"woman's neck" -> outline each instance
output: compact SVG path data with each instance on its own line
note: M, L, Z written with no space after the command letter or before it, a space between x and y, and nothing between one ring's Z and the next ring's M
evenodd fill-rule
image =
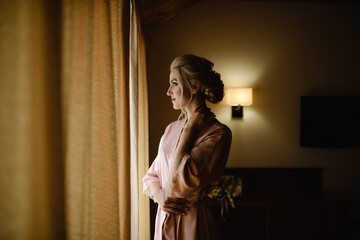
M200 101L202 102L196 101L192 101L185 109L187 117L187 119L190 119L193 113L202 109L207 108L205 102L206 101Z

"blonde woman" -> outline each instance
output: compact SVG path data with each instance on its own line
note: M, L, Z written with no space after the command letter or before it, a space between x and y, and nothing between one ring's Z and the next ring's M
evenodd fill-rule
M229 128L217 120L215 116L206 105L206 100L212 103L216 103L222 100L224 95L224 86L219 74L213 70L213 63L204 58L189 54L177 57L172 63L170 69L169 87L167 94L170 98L174 108L182 111L180 119L168 125L161 139L157 156L143 179L144 193L148 194L158 205L155 227L154 240L167 239L182 239L186 240L211 239L218 239L216 227L206 204L206 196L218 183L226 164L230 149L232 135Z

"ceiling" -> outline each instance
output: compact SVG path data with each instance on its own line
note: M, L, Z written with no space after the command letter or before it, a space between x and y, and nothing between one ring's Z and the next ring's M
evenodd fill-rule
M270 2L305 2L328 3L357 3L357 0L139 0L139 6L144 28L146 29L157 25L175 16L186 9L200 2L205 1L237 1Z
M141 15L143 22L144 27L146 28L155 26L171 18L193 5L204 0L140 0L140 9Z

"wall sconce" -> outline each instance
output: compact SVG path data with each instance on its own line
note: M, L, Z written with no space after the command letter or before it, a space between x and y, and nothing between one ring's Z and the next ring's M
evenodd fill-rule
M252 88L230 88L226 90L226 92L227 104L232 106L232 117L235 118L242 118L243 116L243 106L250 106L252 103Z

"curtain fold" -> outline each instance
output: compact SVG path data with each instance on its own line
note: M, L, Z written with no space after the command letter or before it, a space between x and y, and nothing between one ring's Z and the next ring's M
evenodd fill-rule
M112 21L114 42L118 41L119 45L115 49L118 55L119 62L118 66L119 68L118 72L113 74L119 78L115 80L115 99L118 113L117 115L118 119L117 123L118 147L117 155L119 160L118 164L119 184L119 207L120 239L130 239L130 170L130 156L129 152L130 148L130 134L129 93L129 56L130 6L130 1L123 1L117 2L113 1L111 2L116 12L112 11L113 20Z
M126 231L119 230L120 222L120 216L127 215L125 206L124 213L119 207L119 194L120 184L128 185L128 180L123 178L121 184L119 180L119 167L121 160L126 163L127 159L118 159L119 142L116 104L123 104L116 100L117 92L115 88L117 81L116 73L122 52L118 50L119 38L122 38L121 32L117 33L120 28L115 26L125 21L121 18L121 2L111 3L99 0L89 1L70 1L63 1L63 17L64 21L63 36L63 103L65 140L66 172L67 233L69 239L90 239L94 238L109 239L120 239L120 234L126 237ZM125 205L128 206L130 202L123 199Z
M141 98L139 102L139 87L146 87L145 67L138 64L139 49L138 42L138 25L134 2L130 1L100 1L63 0L63 13L63 108L65 139L66 173L67 233L69 239L148 239L150 235L143 218L148 217L148 208L146 200L139 193L140 185L139 176L148 165L147 112L147 100L146 89L141 89ZM139 75L139 66L142 66L141 79ZM145 65L145 58L141 63ZM145 48L143 41L141 47Z
M133 121L130 121L130 160L130 186L138 186L138 174L137 170L138 166L138 123L139 122L138 115L138 88L137 84L138 80L138 71L137 73L138 65L137 56L138 52L137 37L138 37L137 24L137 18L134 0L130 0L130 35L129 74L130 112L130 119ZM138 204L137 204L139 196L138 192L137 187L132 187L130 190L131 206L131 226L138 226L139 222L138 209ZM131 239L134 240L138 239L138 233L137 229L133 227L131 230Z
M143 192L143 186L142 179L149 167L149 144L148 99L148 94L146 60L146 52L145 41L143 33L141 22L137 25L138 27L138 35L137 40L138 52L137 56L138 66L138 144L138 166L137 170L138 182L138 193L139 197L138 206L139 211L138 212L139 216L138 239L150 239L151 234L150 229L150 203L149 199Z
M60 13L58 9L62 7L60 1L55 0L50 4L42 0L27 1L23 0L2 0L0 4L0 190L1 194L0 203L0 239L64 239L64 198L62 151L61 147L62 137L61 132L60 89L60 50L59 46L60 26Z
M0 190L0 239L131 239L150 239L148 199L141 193L141 178L148 166L148 124L145 46L139 26L140 22L134 7L131 15L131 0L33 0L1 0L0 5Z
M138 226L131 229L131 239L135 240L140 239L150 239L150 217L149 200L142 192L142 178L145 174L149 166L148 133L148 101L147 90L146 67L146 61L145 42L142 33L141 23L138 11L136 0L130 0L130 58L130 79L130 112L131 118L130 127L131 159L130 163L131 183L131 203L136 203L131 205L131 226Z

